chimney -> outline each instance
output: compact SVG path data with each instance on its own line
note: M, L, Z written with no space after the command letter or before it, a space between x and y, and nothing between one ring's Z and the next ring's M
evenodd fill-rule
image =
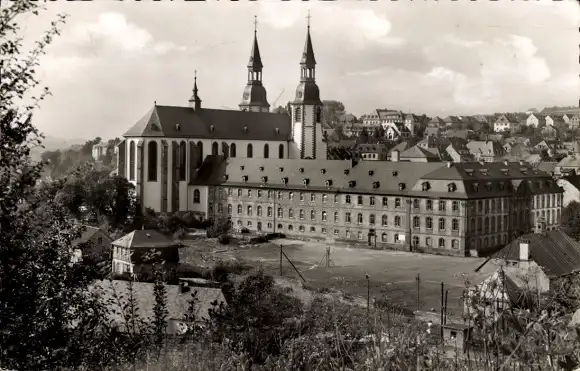
M394 162L399 162L400 154L401 153L397 150L395 150L391 152L391 161Z
M529 259L529 241L524 239L521 239L519 245L519 260L522 261L527 262Z
M544 218L540 218L536 223L536 228L535 232L536 234L540 234L545 236L547 234L546 223Z
M449 161L447 163L447 168L451 168L452 167L452 163L453 162Z
M504 160L504 164L505 166L509 166L509 161L508 160Z
M524 166L525 164L526 163L522 160L520 160L519 163L520 166Z

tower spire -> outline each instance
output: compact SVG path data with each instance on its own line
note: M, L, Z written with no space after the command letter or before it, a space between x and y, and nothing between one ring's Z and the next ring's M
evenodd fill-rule
M193 110L197 110L201 108L201 99L200 99L198 94L197 79L197 70L194 70L194 81L193 94L189 100L189 107L195 109Z
M263 67L257 39L257 25L258 23L257 16L254 16L254 37L249 61L247 66L248 70L248 81L245 89L244 90L242 101L239 106L241 110L268 112L270 106L267 101L266 96L266 91L262 84L262 73Z

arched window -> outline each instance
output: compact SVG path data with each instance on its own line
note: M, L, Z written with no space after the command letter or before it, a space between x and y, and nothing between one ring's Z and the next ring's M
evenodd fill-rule
M458 249L459 247L459 241L457 239L453 239L452 242L452 248L454 249Z
M322 211L322 221L325 222L327 221L327 213L326 211Z
M185 140L180 142L179 153L179 180L181 181L185 181L186 179L186 144Z
M193 195L193 203L198 204L200 203L200 191L197 189L195 189Z
M198 166L196 167L199 167L202 163L204 159L203 147L203 143L200 141L198 141L196 147L197 145L199 157L198 160Z
M217 142L213 142L212 145L212 155L218 155L219 151L219 147Z
M401 217L397 215L394 219L394 223L396 227L400 227L401 225Z
M284 157L284 145L282 144L280 144L278 150L279 148L278 152L280 153L278 153L279 159L283 159Z
M252 144L248 144L247 147L247 158L252 158L253 156L253 148Z
M439 248L445 248L445 240L444 238L440 238L439 241Z
M316 214L315 210L311 210L311 220L316 220Z
M455 231L459 231L459 220L457 219L452 219L452 230Z
M417 236L413 236L413 246L418 246L419 244L419 237Z
M247 214L248 216L252 216L252 207L253 206L249 205L247 207Z
M237 211L238 215L241 215L242 213L242 205L238 205L237 207Z
M259 206L257 208L257 216L262 216L262 208L263 207Z
M303 121L302 120L302 112L301 107L296 107L294 113L294 121L299 122Z
M135 179L135 142L131 140L130 147L130 155L129 168L130 166L129 173L130 175L129 180L134 181Z
M431 247L432 243L432 241L431 237L426 237L425 241L426 245L426 246Z
M363 222L363 217L362 213L358 213L357 218L358 224L362 224Z
M375 216L374 214L370 214L369 219L369 224L374 225L375 223Z
M230 147L230 157L234 158L235 156L236 158L236 144L234 143L232 143Z
M384 242L386 242L388 237L387 238L387 233L383 233L381 237L381 240Z
M148 181L157 181L157 157L158 159L157 142L155 141L150 141L148 144Z
M269 146L268 144L264 144L264 158L269 158Z
M425 222L426 220L426 228L428 229L432 229L433 227L433 219L430 217L426 217Z
M322 116L322 112L321 107L318 106L316 109L316 123L320 123L321 121Z
M382 226L387 226L388 224L388 216L386 215L382 215Z
M232 205L230 204L228 204L227 208L227 212L230 216L232 213Z

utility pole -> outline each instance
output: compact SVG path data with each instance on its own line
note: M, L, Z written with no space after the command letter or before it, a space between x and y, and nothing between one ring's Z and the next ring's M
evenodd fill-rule
M367 281L367 317L368 333L370 333L370 275L366 273L365 277Z
M443 335L444 315L444 284L445 283L441 282L441 296L440 315L440 334L441 342L443 339Z
M420 309L420 274L417 274L416 277L417 290L416 297L416 307L417 313Z
M280 276L284 275L283 274L283 246L284 245L280 244L280 251L279 264Z

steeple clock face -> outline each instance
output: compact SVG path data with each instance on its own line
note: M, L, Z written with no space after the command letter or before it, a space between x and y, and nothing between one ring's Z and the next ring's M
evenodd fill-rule
M298 93L297 91L297 96L298 98L302 98L303 94L300 90Z

